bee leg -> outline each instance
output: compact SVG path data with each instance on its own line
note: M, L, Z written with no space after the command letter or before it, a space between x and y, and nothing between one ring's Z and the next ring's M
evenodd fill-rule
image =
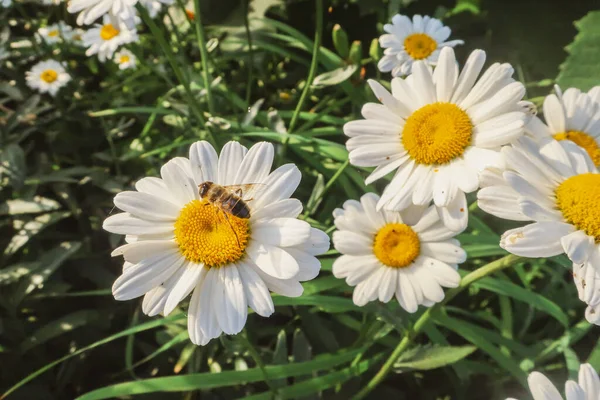
M239 246L240 250L242 249L241 244L238 237L237 233L231 224L231 223L227 214L228 213L223 212L223 214L236 238L237 244L238 242L238 248Z

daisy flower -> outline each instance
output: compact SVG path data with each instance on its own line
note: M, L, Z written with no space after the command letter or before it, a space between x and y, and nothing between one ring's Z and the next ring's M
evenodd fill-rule
M119 65L119 69L123 70L127 69L131 69L135 68L137 60L134 54L130 50L124 49L115 53L113 61Z
M255 145L249 150L235 141L227 143L219 156L209 143L202 141L191 145L189 158L177 157L161 167L161 178L149 177L141 179L135 186L137 190L120 193L114 199L115 205L125 212L108 217L102 226L109 232L126 235L127 244L115 250L112 255L123 255L125 262L122 275L113 284L113 295L118 300L128 300L144 296L142 308L147 315L168 314L193 291L187 312L189 337L194 344L202 345L224 333L237 334L246 324L248 306L261 316L268 317L275 311L269 290L284 296L297 297L304 291L300 282L316 278L321 264L315 256L329 250L329 237L323 232L313 228L306 222L296 219L303 208L299 200L290 197L300 183L301 173L294 164L286 164L270 173L274 152L273 145L263 142ZM214 182L219 185L259 184L261 189L243 193L249 209L249 218L244 218L225 213L199 195L199 184Z
M335 225L338 230L333 233L333 245L342 255L334 263L332 269L334 276L338 278L345 278L349 286L356 286L353 293L353 300L356 305L363 306L368 302L378 299L383 302L388 302L394 295L402 308L411 313L415 312L419 305L430 306L441 301L444 297L443 287L450 288L457 287L460 281L457 264L466 261L466 253L454 237L457 233L450 230L443 225L436 210L432 207L413 206L399 212L377 210L378 196L372 193L364 194L360 201L349 200L344 203L343 208L334 210Z
M559 141L569 140L584 148L588 153L596 166L600 165L600 104L596 102L600 95L594 88L589 94L574 88L567 89L563 94L559 86L555 85L555 93L546 97L543 104L544 123L537 117L531 119L525 128L528 134L536 139L541 140L551 137Z
M110 13L111 16L123 23L132 21L136 15L135 5L137 4L138 0L70 0L67 10L71 13L79 13L77 20L77 25L91 24L99 18L104 16L105 17Z
M79 28L74 28L69 31L67 35L64 36L64 40L68 42L76 45L81 46L83 45L83 36L85 32L83 29Z
M48 44L53 44L57 43L66 38L70 37L73 28L66 24L62 20L58 23L54 24L43 27L38 30L36 37L39 42L44 42Z
M143 6L147 9L148 13L151 18L155 18L162 9L163 4L164 5L169 5L173 4L173 0L139 0L141 5Z
M548 139L541 145L524 136L515 146L502 148L502 153L506 161L506 171L489 170L482 174L481 184L483 188L478 193L478 204L484 211L504 219L519 221L532 221L533 223L505 232L501 238L500 246L513 254L528 257L550 257L565 253L573 263L573 274L579 290L580 299L593 308L600 306L600 280L597 276L600 269L600 174L587 153L573 142Z
M138 37L135 28L129 29L126 24L105 14L102 25L97 24L92 28L86 31L82 38L84 46L89 47L86 51L86 56L97 54L100 61L103 62L107 59L112 58L115 51L121 45L137 41Z
M344 133L351 138L346 143L351 164L361 167L377 167L365 182L369 184L396 170L395 175L384 191L377 205L378 209L401 209L411 204L426 205L433 200L443 221L451 230L458 231L466 228L468 217L465 193L476 191L479 186L479 172L487 167L504 165L499 149L521 136L527 115L524 106L529 103L520 101L525 92L523 85L511 79L513 68L508 64L493 64L477 80L485 61L485 52L477 50L470 55L463 69L459 74L453 49L446 46L440 53L439 63L432 73L424 61L415 61L412 74L405 79L393 78L391 84L391 94L380 84L372 80L368 81L376 97L382 104L366 103L362 109L364 120L352 121L345 124Z
M180 32L186 32L193 26L195 18L195 6L193 0L188 0L184 5L184 11L178 5L170 7L168 11L172 18L172 19L165 17L163 21L166 25L172 28L173 24Z
M49 93L50 95L55 96L59 89L67 84L72 79L66 71L64 67L60 62L53 60L46 60L35 64L30 71L26 72L26 81L28 86L39 91L41 93Z
M578 382L570 380L565 383L565 400L598 400L600 392L600 379L597 373L590 364L581 364L578 375ZM560 393L550 380L542 374L538 372L532 372L528 378L528 384L533 400L564 400ZM516 400L511 398L505 400Z
M377 65L381 72L391 72L394 77L407 75L411 73L413 63L421 59L429 65L436 65L442 48L454 46L465 43L461 40L446 41L451 33L450 28L444 26L440 20L428 16L414 15L412 21L406 16L398 14L392 18L392 24L384 24L384 29L387 33L382 35L379 39L380 46L385 49L384 54Z

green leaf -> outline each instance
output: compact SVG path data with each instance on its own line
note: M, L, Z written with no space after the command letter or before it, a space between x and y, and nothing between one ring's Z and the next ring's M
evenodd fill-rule
M526 376L524 372L520 367L518 363L503 353L492 343L483 336L478 331L473 329L474 325L458 319L451 318L441 313L436 313L434 317L435 322L440 325L455 332L484 352L488 355L500 366L507 372L512 375L526 388Z
M223 387L264 381L263 371L259 368L253 368L245 371L225 371L218 373L206 373L190 374L183 376L174 376L139 380L107 386L80 396L76 400L96 400L138 394L161 392L176 392ZM265 371L270 379L280 379L304 375L323 370L329 370L339 365L350 361L364 349L352 350L333 355L328 354L311 361L278 366L266 366Z
M583 18L575 23L575 25L579 32L572 43L567 46L567 50L569 55L565 61L560 67L560 72L557 78L557 83L564 88L571 87L575 87L586 91L595 86L600 82L600 11L591 11Z
M56 210L60 208L60 204L54 200L47 198L37 196L30 200L17 199L13 200L7 200L5 204L0 204L0 215L9 215L32 214Z
M180 319L186 318L184 314L175 314L168 317L150 321L139 325L135 327L127 329L118 333L107 337L103 339L64 356L59 359L47 364L41 368L30 374L13 386L8 389L0 398L5 398L16 390L34 379L38 376L49 370L55 366L69 359L77 356L92 349L126 336L158 327L169 324Z
M36 331L27 338L20 346L20 351L25 352L58 336L71 331L88 323L97 320L100 316L100 312L93 310L80 310L64 316L47 324Z
M539 294L523 288L510 282L488 277L486 277L473 284L473 287L478 287L482 289L491 291L498 294L507 296L530 305L535 308L552 316L564 326L568 328L569 321L567 316L557 304Z
M16 144L8 144L0 151L0 186L6 186L8 183L18 189L23 185L27 170L25 160L25 154L22 148Z
M416 347L404 353L402 357L393 365L396 370L429 370L438 368L455 363L467 357L478 349L474 346L432 346L428 347ZM400 373L405 371L396 371Z

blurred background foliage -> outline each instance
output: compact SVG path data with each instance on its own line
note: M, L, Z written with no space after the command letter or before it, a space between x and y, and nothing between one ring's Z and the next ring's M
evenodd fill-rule
M139 394L146 399L320 398L347 399L366 383L418 315L408 315L394 303L354 307L349 286L330 275L335 250L322 257L323 271L316 280L305 283L305 296L295 299L275 297L276 312L269 320L250 315L244 334L214 340L206 347L194 347L187 338L184 306L166 318L148 318L141 313L140 301L116 302L109 291L122 265L109 254L121 239L100 229L103 219L113 211L112 197L146 175L156 176L161 165L170 157L186 154L189 143L213 135L219 145L234 139L249 145L261 139L279 143L277 163L296 162L304 177L296 195L305 205L304 220L331 233L332 210L348 198L358 198L365 190L381 190L383 183L365 188L366 171L348 167L342 125L358 116L363 102L374 100L364 81L368 78L390 80L375 69L380 50L373 42L394 13L431 15L442 19L466 45L457 47L457 56L462 62L475 47L486 50L489 62L510 62L528 90L528 98L539 105L555 82L587 90L600 81L600 15L597 1L391 0L326 0L316 81L290 133L291 118L307 79L316 27L315 1L298 0L236 0L200 0L207 29L210 74L215 111L209 114L197 41L188 21L155 20L173 55L169 58L145 24L139 26L141 41L130 46L141 62L135 71L121 71L112 63L102 64L75 46L49 46L31 41L38 27L63 20L75 26L64 5L48 6L23 1L0 11L2 23L0 58L0 241L4 250L0 258L0 389L16 399L100 399ZM571 281L569 260L560 257L547 260L528 260L503 273L476 283L446 306L397 367L397 371L372 393L371 398L418 399L503 399L508 396L526 398L523 380L535 368L560 381L575 376L580 362L587 361L600 370L600 343L590 325L583 319L583 306ZM512 224L487 216L473 206L469 229L459 237L470 255L461 269L468 271L506 254L497 245L500 233ZM52 57L66 62L74 80L54 98L34 94L24 85L24 74L36 61ZM173 14L190 5L179 2L168 12ZM254 46L249 52L246 24ZM332 30L340 31L334 44Z

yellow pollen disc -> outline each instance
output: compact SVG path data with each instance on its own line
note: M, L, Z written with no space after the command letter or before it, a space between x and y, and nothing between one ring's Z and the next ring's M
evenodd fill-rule
M53 30L49 32L48 32L47 36L51 37L55 37L59 35L59 31L57 30Z
M420 33L416 33L406 37L404 41L404 47L405 51L409 54L412 59L419 60L424 59L431 55L437 48L437 42L427 34Z
M384 265L394 268L401 268L408 267L420 253L420 241L417 234L407 225L398 223L389 223L380 229L375 236L373 247L374 254Z
M412 113L407 119L402 132L402 142L409 155L419 164L436 165L447 163L463 154L465 149L470 145L473 126L469 117L464 111L454 104L438 102L426 105Z
M40 78L44 81L48 83L51 83L55 81L58 77L57 71L50 69L44 71L40 74Z
M568 132L559 133L554 135L554 138L559 141L565 140L569 140L586 150L592 160L596 166L600 166L600 148L593 137L583 132L579 131L566 131Z
M121 56L119 61L121 62L119 63L124 63L129 62L130 58L130 57L126 55L122 55L124 56Z
M181 253L187 260L197 263L202 263L209 267L218 267L239 260L243 255L249 239L249 220L236 217L230 214L226 217L221 210L205 201L194 200L188 203L181 211L175 223L175 238Z
M100 35L103 40L107 41L113 38L118 35L121 32L113 26L113 25L109 23L110 24L103 25L100 31Z
M555 192L557 208L561 211L565 220L569 223L573 225L579 230L583 230L586 234L595 238L596 243L600 243L600 174L586 173L587 174L576 175L567 179L558 186Z

